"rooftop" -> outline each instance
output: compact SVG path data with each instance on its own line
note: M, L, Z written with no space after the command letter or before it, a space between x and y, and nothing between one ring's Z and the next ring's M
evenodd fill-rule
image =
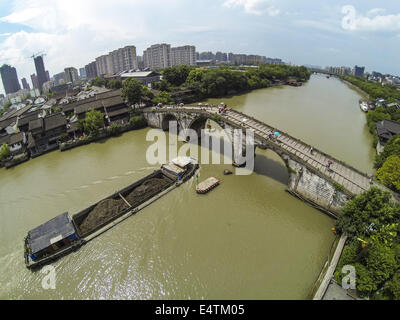
M45 249L54 243L66 238L71 235L75 234L76 231L69 215L67 211L32 230L28 232L29 238L29 242L31 250L33 254L37 253Z

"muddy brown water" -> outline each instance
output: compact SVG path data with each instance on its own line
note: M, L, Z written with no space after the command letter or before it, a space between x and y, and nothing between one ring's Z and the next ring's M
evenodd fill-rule
M46 290L41 286L45 273L27 271L23 259L23 239L27 231L65 211L74 214L136 181L157 169L160 165L150 165L146 160L146 151L153 141L145 141L148 128L64 152L53 152L29 161L9 170L0 169L0 299L270 299L305 299L326 260L334 238L330 230L333 224L332 219L285 192L288 174L279 156L269 150L259 150L255 159L255 171L249 176L223 175L225 169L235 170L229 165L202 165L199 171L199 182L213 175L221 181L220 186L204 196L195 192L196 176L135 215L114 227L76 251L52 264L56 272L56 290ZM359 94L337 80L314 76L307 84L300 88L290 87L263 89L222 101L310 143L363 170L372 169L372 141L366 133L365 118L358 105Z

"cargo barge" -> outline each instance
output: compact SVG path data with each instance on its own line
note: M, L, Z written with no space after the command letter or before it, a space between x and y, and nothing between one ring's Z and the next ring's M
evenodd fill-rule
M79 248L86 243L142 209L191 178L199 167L195 159L188 157L179 157L166 164L162 165L160 169L88 207L72 216L66 212L29 231L24 240L24 258L27 268L33 269L49 263Z

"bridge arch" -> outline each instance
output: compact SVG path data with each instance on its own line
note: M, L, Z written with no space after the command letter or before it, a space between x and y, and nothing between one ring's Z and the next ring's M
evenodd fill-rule
M164 116L161 123L161 129L164 131L168 131L169 129L170 123L168 122L172 121L176 121L178 133L183 127L181 123L177 117L172 113L168 113L164 115Z

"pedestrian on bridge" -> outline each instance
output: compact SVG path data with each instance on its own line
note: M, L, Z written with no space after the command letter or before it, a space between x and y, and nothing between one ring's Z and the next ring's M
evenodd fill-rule
M310 151L311 155L313 155L314 148L312 147L311 146Z
M373 183L374 174L372 172L370 175L370 184L374 184Z
M333 162L330 160L328 160L327 165L328 170L331 170L331 168L330 168Z

